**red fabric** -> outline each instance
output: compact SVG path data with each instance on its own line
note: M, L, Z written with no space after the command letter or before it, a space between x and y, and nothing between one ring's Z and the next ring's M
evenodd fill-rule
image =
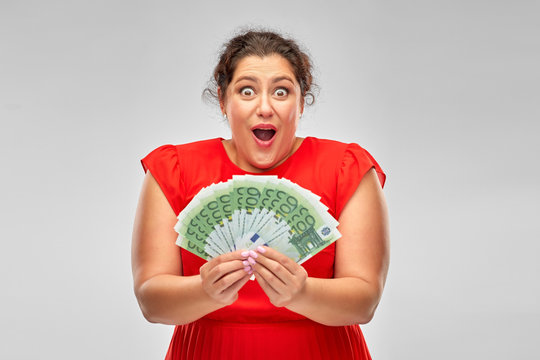
M328 359L371 359L359 327L355 326L330 327L315 323L298 314L283 308L277 308L272 305L256 281L249 281L239 292L239 299L231 305L218 310L193 323L176 327L166 359L240 359L248 357L258 359L290 358L291 351L310 351L310 358L303 353L293 358ZM371 155L358 145L307 137L296 152L278 167L259 175L276 175L280 178L286 178L322 197L320 201L327 206L331 215L338 219L343 208L358 186L365 173L373 167L377 172L381 185L384 186L385 174ZM160 186L175 213L179 213L203 187L231 179L233 175L248 174L230 161L219 138L180 145L165 145L156 149L141 161L145 171L150 171ZM336 244L332 244L303 264L310 277L332 278ZM183 275L196 275L205 261L181 248Z

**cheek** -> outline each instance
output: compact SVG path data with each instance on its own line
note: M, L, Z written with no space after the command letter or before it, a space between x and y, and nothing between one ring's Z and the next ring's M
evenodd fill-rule
M245 104L234 102L232 102L228 104L227 109L227 113L229 118L235 119L236 124L237 123L242 122L249 114L249 110Z
M285 108L283 110L284 117L288 122L292 123L296 121L298 113L299 113L299 108L296 103L292 103L294 104L290 104Z

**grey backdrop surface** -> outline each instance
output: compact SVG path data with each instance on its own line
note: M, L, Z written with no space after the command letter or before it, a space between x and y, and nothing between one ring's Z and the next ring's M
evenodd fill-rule
M132 292L130 261L130 238L135 208L143 174L139 159L159 145L230 135L216 108L200 102L200 94L210 76L220 45L242 25L265 25L292 35L308 48L315 62L317 81L321 89L317 104L306 112L298 133L359 143L373 154L388 174L386 193L391 215L392 260L385 293L374 320L363 328L373 359L538 359L537 337L540 332L539 239L539 164L540 36L539 1L238 1L193 2L171 1L18 1L0 0L0 152L2 159L1 194L0 301L1 359L161 359L167 348L173 327L145 323Z

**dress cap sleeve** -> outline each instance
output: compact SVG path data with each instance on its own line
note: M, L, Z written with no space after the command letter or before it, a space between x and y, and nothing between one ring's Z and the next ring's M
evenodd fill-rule
M374 168L378 176L381 186L384 187L386 176L380 166L367 150L354 143L352 143L347 145L342 162L338 177L336 207L336 215L338 218L345 205L356 190L364 175L372 168Z
M177 149L172 145L163 145L150 152L147 156L140 160L145 172L149 171L156 180L160 187L175 213L178 214L181 210L182 199L181 194L182 183L180 173L180 167Z

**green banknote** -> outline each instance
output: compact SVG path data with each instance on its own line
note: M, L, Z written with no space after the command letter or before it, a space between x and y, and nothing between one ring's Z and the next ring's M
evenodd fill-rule
M261 245L270 246L300 263L308 259L342 236L337 229L338 222L327 212L328 208L320 202L320 197L292 182L286 179L269 176L242 175L234 177L229 181L211 185L201 190L178 216L178 221L175 228L179 235L176 243L183 248L205 259L212 258L237 249L251 249Z
M266 198L263 202L276 219L266 218L258 225L265 225L255 230L262 238L266 239L268 245L277 249L298 261L316 253L341 236L335 227L339 224L326 212L326 208L319 201L315 201L315 196L308 196L307 190L294 186L291 182L281 181L265 191ZM288 226L282 226L285 222Z
M189 207L179 214L177 223L175 229L179 234L177 244L189 251L196 247L199 257L202 250L214 249L218 253L225 253L234 250L226 241L226 237L216 230L216 226L222 219L221 210L214 194L213 188L220 189L219 183L215 186L202 189L200 193L189 203ZM208 239L218 239L211 242L209 247Z

